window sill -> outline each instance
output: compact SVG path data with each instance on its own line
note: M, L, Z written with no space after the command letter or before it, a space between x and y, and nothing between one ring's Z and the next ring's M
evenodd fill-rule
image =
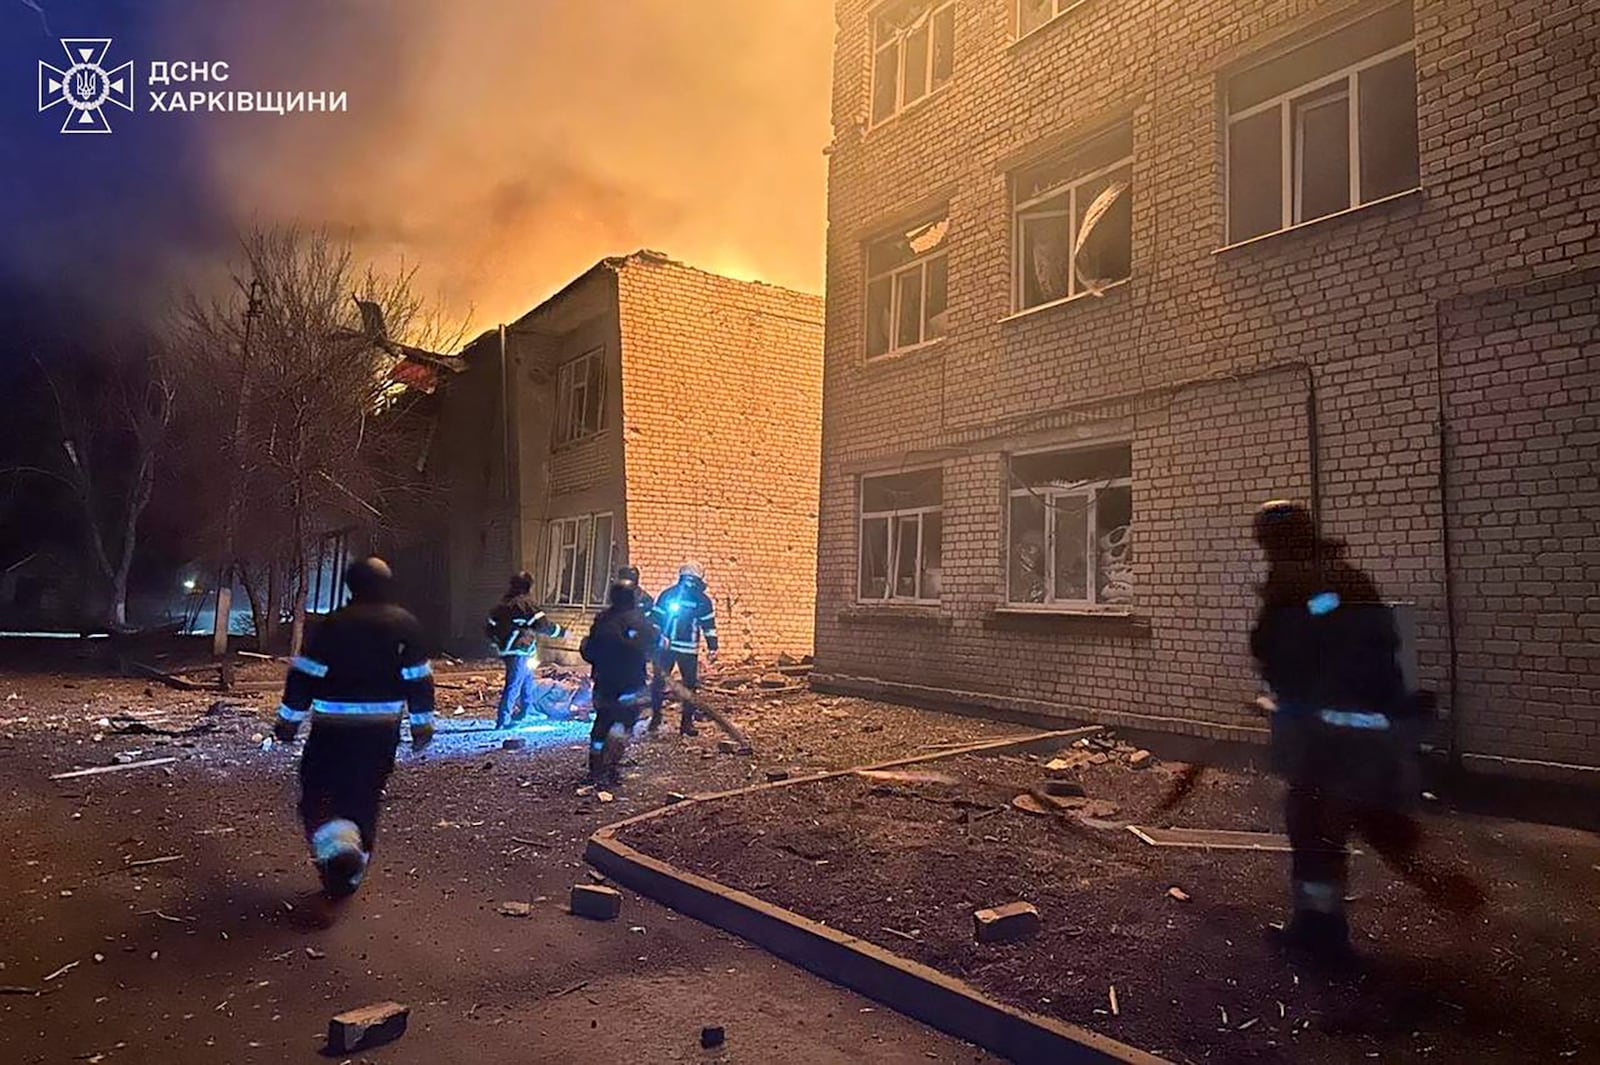
M1108 294L1129 284L1132 278L1124 278L1110 284L1097 295L1089 290L1070 296L1034 306L1007 315L997 321L1002 324L1024 319L1070 305L1086 299L1104 298Z
M1135 613L1130 607L1060 606L1021 606L1009 605L993 609L984 619L984 627L994 629L1023 629L1037 631L1081 630L1102 634L1148 635L1150 627L1148 618Z
M1023 49L1060 24L1071 15L1088 4L1091 0L1076 0L1078 1L1065 8L1028 32L1015 38L1006 46L1008 51L1015 53ZM1015 7L1015 0L1010 1Z
M864 357L862 365L869 368L893 363L931 351L941 346L946 340L945 335L907 347L894 350L878 355Z
M1401 192L1281 229L1225 245L1212 251L1212 255L1220 255L1267 242L1355 215L1392 205L1405 203L1422 197L1424 190L1420 186Z
M955 78L953 74L944 83L934 88L918 100L901 108L897 111L876 123L869 122L863 137L869 137L879 131L893 126L906 115L916 113L947 90L954 84Z
M890 626L915 625L919 626L948 627L954 622L952 616L944 612L936 602L885 601L869 603L857 603L840 608L836 614L837 620L851 622L880 624Z

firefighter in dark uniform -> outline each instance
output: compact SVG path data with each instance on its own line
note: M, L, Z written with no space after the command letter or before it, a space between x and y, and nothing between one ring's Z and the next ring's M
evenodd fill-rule
M635 589L637 608L647 614L653 613L655 599L640 585L640 572L635 566L626 565L619 568L617 576L618 582L632 585Z
M712 663L716 659L718 644L714 606L706 590L704 570L696 562L686 562L680 569L678 582L663 592L654 605L654 617L661 634L660 655L651 684L652 715L649 728L652 732L660 728L668 677L676 668L685 688L692 693L698 688L698 652L702 634ZM685 699L682 705L680 732L685 735L697 735L693 722L696 710L692 701Z
M565 629L547 616L544 610L530 597L534 578L525 571L512 576L506 593L490 613L485 629L486 636L493 644L505 667L505 680L497 710L496 729L505 729L510 722L521 721L535 698L538 637L559 638L565 634Z
M300 766L300 811L305 833L327 895L347 896L358 888L373 851L381 793L394 764L402 717L408 716L414 750L424 748L433 737L434 686L420 625L410 612L393 602L393 577L382 559L369 558L353 563L344 574L352 600L314 628L302 655L293 660L273 733L278 740L291 743L303 721L312 719Z
M1287 944L1330 959L1349 955L1349 930L1345 910L1348 837L1359 833L1390 866L1423 889L1432 901L1465 913L1482 901L1477 889L1460 873L1434 873L1420 857L1421 831L1412 811L1420 789L1416 755L1431 706L1431 693L1409 691L1398 656L1400 641L1392 610L1382 602L1373 580L1346 560L1344 543L1320 538L1306 507L1277 500L1263 505L1255 520L1255 536L1269 563L1258 620L1251 634L1251 650L1271 695L1273 765L1287 782L1285 818L1292 849L1292 918L1284 930Z
M647 667L657 650L659 633L650 615L639 607L637 584L621 577L608 591L608 608L598 615L580 648L581 656L592 665L595 718L591 732L588 764L590 779L596 783L615 782L628 738L649 695Z

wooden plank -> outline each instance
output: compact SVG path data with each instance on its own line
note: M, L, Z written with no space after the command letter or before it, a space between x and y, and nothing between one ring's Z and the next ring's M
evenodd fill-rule
M50 775L49 780L60 780L162 765L177 762L178 757L165 757L129 763L95 767Z
M1288 838L1283 834L1184 828L1164 828L1130 825L1128 830L1148 845L1159 847L1180 847L1286 853L1291 850Z

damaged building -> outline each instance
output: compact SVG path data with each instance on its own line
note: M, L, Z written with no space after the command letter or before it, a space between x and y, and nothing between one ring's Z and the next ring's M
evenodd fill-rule
M569 661L619 566L632 563L652 594L674 581L682 562L702 563L717 609L723 654L736 658L812 651L820 441L823 313L821 297L707 273L648 251L602 261L515 322L483 334L462 351L463 370L443 386L425 473L448 493L442 521L406 562L433 591L416 587L410 598L434 603L430 624L457 650L481 655L483 620L513 572L527 569L551 615L574 631L550 650Z
M1600 98L1592 67L1600 10L1579 0L1528 5L1502 0L1129 0L839 0L833 96L816 684L833 690L1240 740L1265 738L1246 641L1263 569L1249 531L1255 507L1271 497L1301 498L1410 618L1421 683L1438 691L1445 716L1434 740L1472 769L1585 777L1600 767L1600 517L1596 385L1600 375Z

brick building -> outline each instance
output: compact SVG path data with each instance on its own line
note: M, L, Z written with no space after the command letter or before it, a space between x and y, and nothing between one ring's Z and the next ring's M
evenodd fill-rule
M705 566L726 655L809 653L812 645L820 424L822 300L817 296L717 276L645 251L604 260L514 323L482 335L462 352L467 369L445 383L427 474L449 493L442 521L411 566L432 576L433 593L411 593L439 604L435 624L452 646L481 653L483 619L514 571L528 569L553 616L579 631L556 652L573 652L618 566L631 561L653 593L674 581L681 562L693 559Z
M1449 717L1439 736L1471 769L1583 775L1600 767L1600 488L1596 389L1600 371L1600 11L1590 0L1355 0L838 0L831 150L816 680L829 688L1234 739L1261 740L1263 723L1244 709L1257 690L1245 640L1261 570L1248 530L1257 503L1281 495L1305 499L1391 599L1410 602L1421 682L1438 690Z

